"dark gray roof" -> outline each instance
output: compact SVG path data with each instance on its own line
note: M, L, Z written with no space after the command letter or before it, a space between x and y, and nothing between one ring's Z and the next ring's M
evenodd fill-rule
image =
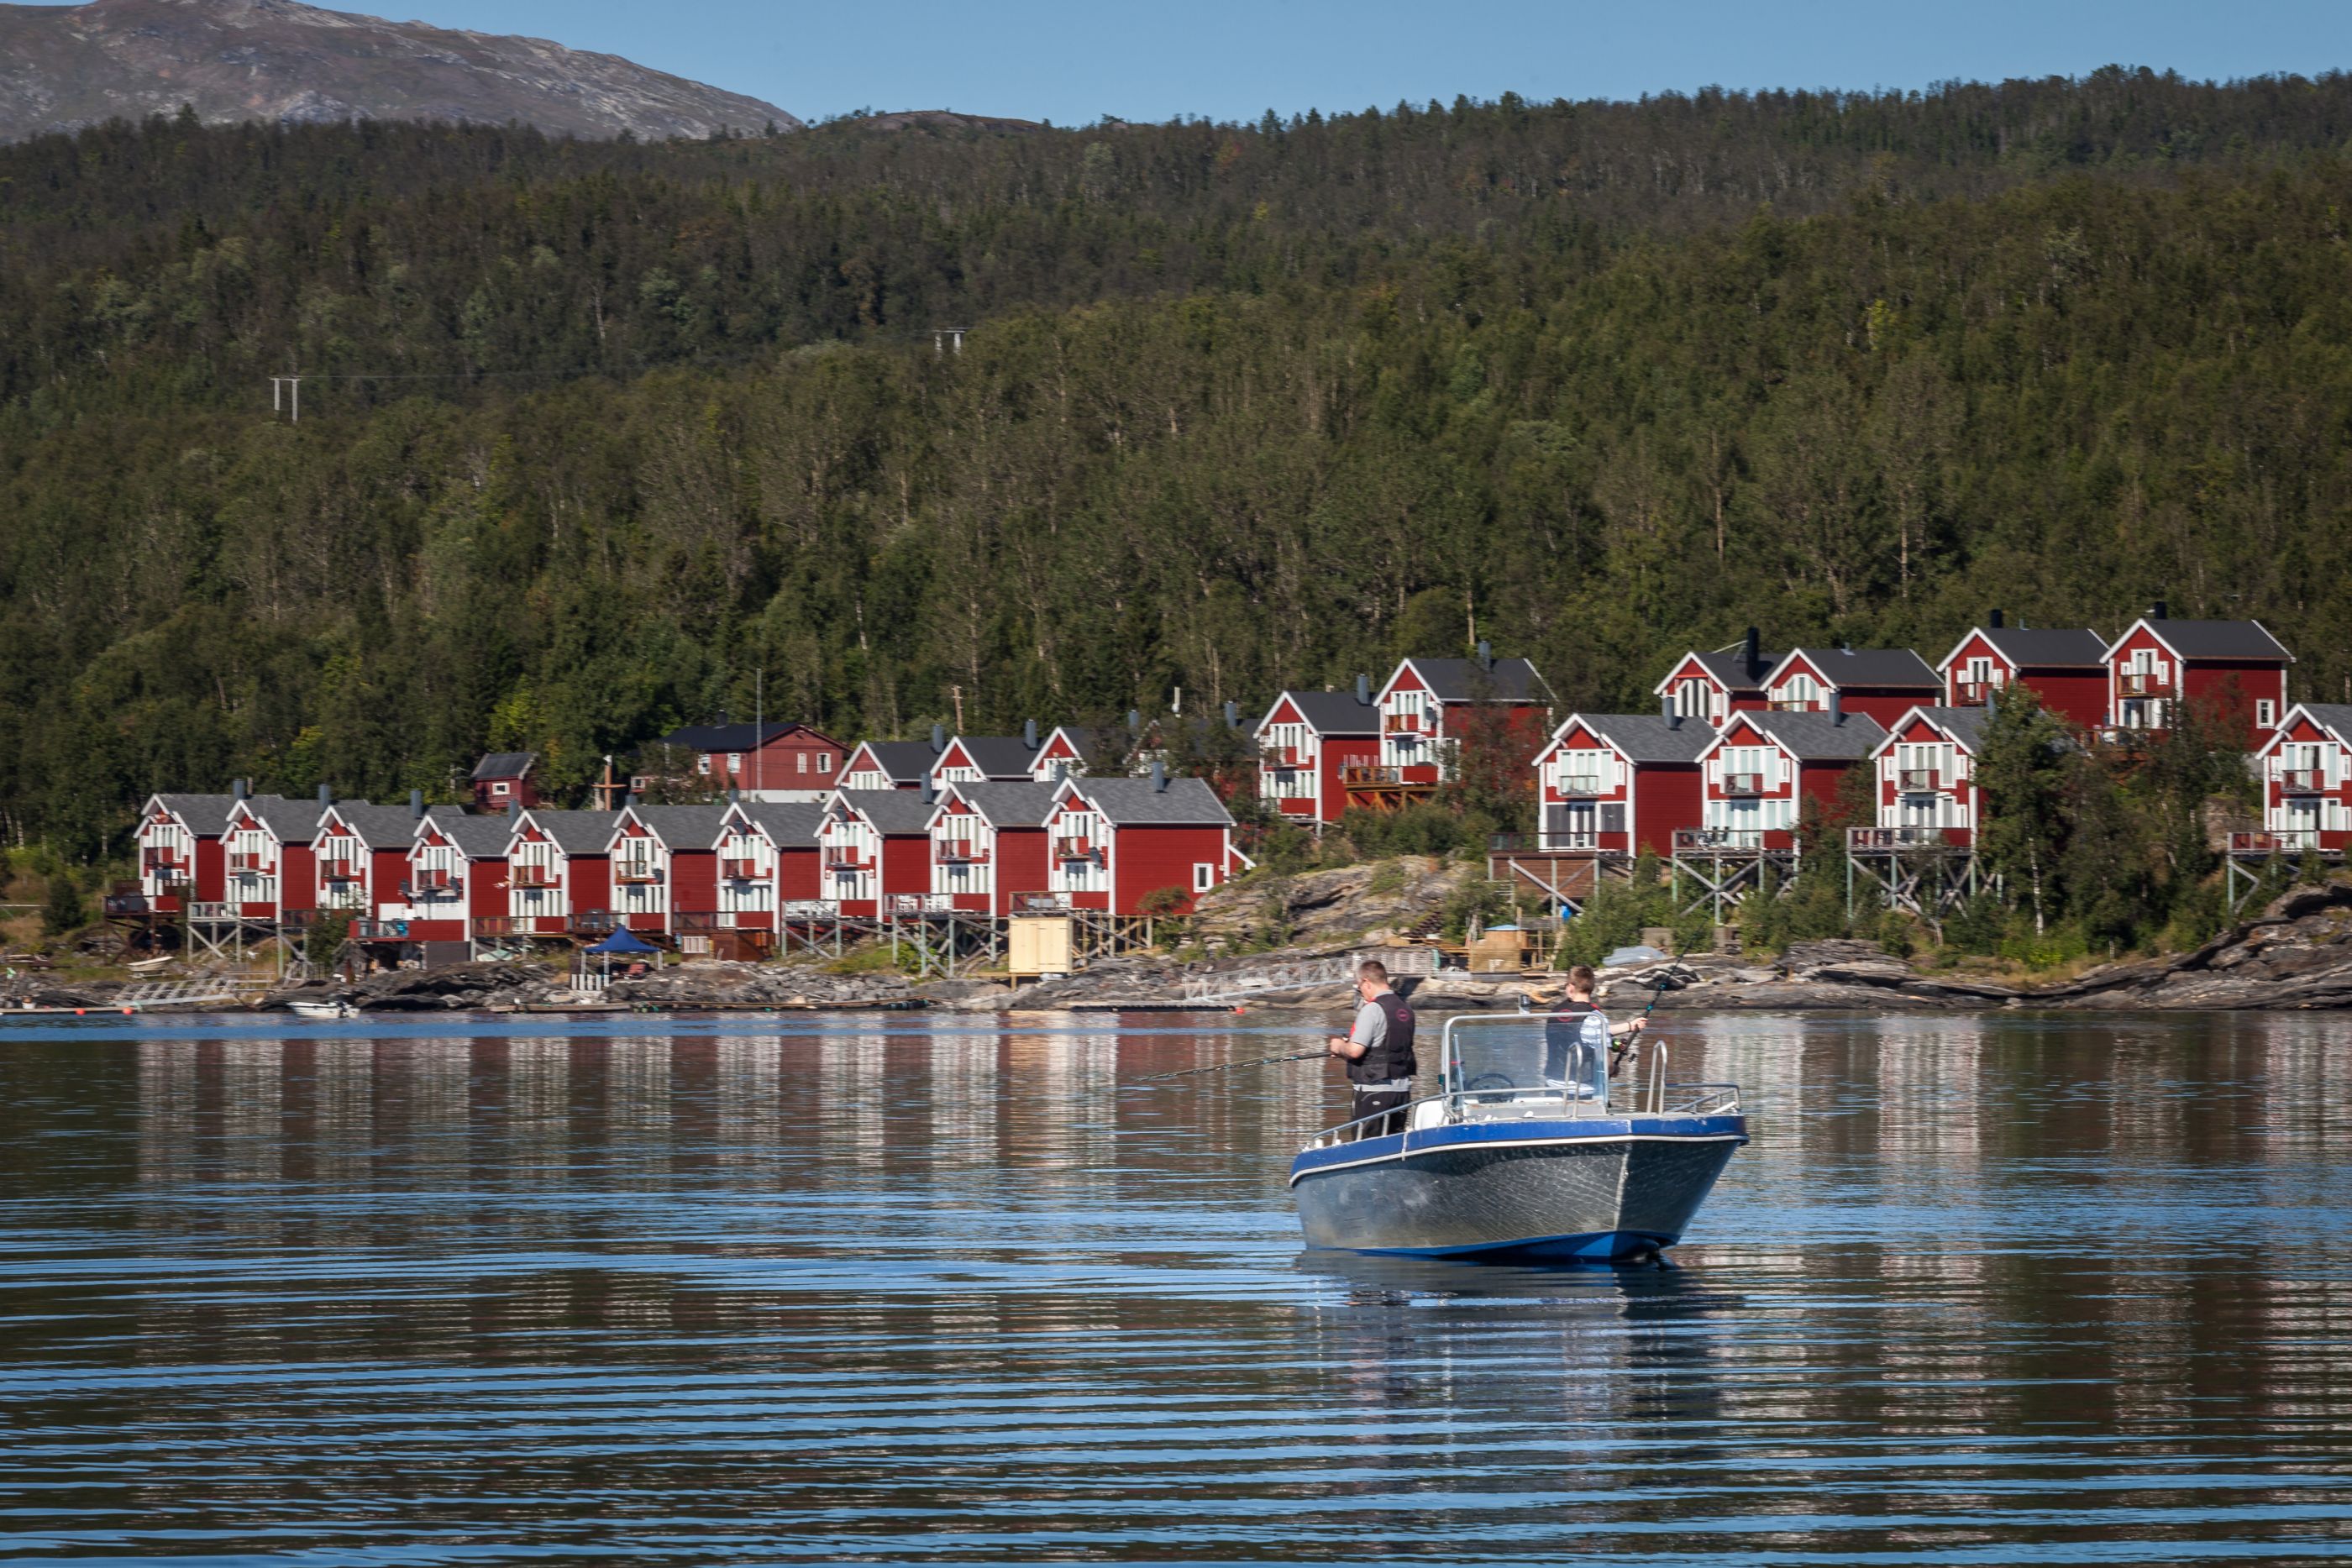
M1924 706L1916 710L1931 722L1949 734L1966 749L1972 754L1979 750L1991 715L1984 706Z
M1637 763L1694 763L1717 733L1709 724L1692 716L1671 726L1660 714L1579 714L1571 716Z
M1751 665L1745 658L1745 641L1727 648L1689 655L1729 692L1761 692L1764 677L1785 657L1785 653L1759 650L1756 662Z
M324 810L315 800L294 800L277 794L254 797L243 803L248 813L268 829L281 842L309 844L315 836ZM341 802L346 805L362 805L366 802Z
M405 805L375 805L362 801L338 803L333 813L349 827L362 844L371 849L406 849L415 840L418 820Z
M709 849L715 846L730 810L725 803L711 804L638 806L634 813L671 851Z
M1091 766L1103 752L1103 740L1095 731L1077 725L1064 725L1046 732L1041 740L1038 751L1040 755L1055 734L1060 734L1073 746L1082 762Z
M1049 783L1011 783L993 782L959 783L948 787L974 808L987 822L997 828L1041 826L1049 819L1058 787Z
M2142 622L2168 647L2182 657L2229 660L2275 660L2292 662L2292 654L2256 621L2149 620Z
M835 796L862 815L885 835L925 833L937 802L921 790L841 790Z
M928 775L937 755L927 741L869 741L863 743L863 748L892 780L919 785Z
M1889 734L1885 727L1864 715L1848 715L1839 723L1827 713L1762 711L1744 715L1800 760L1858 759L1868 757Z
M1939 692L1943 681L1920 655L1909 649L1884 649L1800 648L1782 659L1801 655L1833 687L1913 687Z
M1982 637L2015 667L2098 668L2104 667L2106 643L2096 632L2086 628L1978 628L1975 634Z
M445 817L435 814L432 819L436 829L464 855L470 859L499 858L505 854L513 837L514 821L501 814Z
M1164 790L1155 789L1150 779L1119 778L1085 779L1074 781L1076 791L1097 809L1108 821L1115 825L1231 825L1234 821L1212 788L1202 779L1188 777L1169 779Z
M596 810L533 810L523 814L525 820L536 824L546 837L567 855L601 853L606 851L619 821L617 812Z
M1491 700L1512 701L1550 701L1551 692L1530 663L1523 658L1496 659L1490 670L1474 659L1414 658L1409 661L1436 699L1450 701Z
M1313 691L1284 690L1276 702L1287 700L1311 730L1319 735L1370 735L1379 733L1380 712L1377 705L1359 703L1353 691Z
M477 782L501 779L519 779L528 775L535 766L537 758L536 752L488 753L479 760L470 775L470 779Z
M194 833L200 836L217 837L225 829L227 816L238 799L233 794L159 793L152 800L173 813Z
M814 845L824 816L824 808L819 803L757 803L740 807L742 814L764 831L772 842L781 847Z
M958 736L950 738L947 750L961 748L965 757L991 780L1017 781L1027 780L1039 747L1032 747L1020 737ZM944 751L933 759L935 765L948 754Z
M724 722L682 727L659 738L661 743L709 753L741 753L806 727L793 721L770 721L755 725L748 722Z

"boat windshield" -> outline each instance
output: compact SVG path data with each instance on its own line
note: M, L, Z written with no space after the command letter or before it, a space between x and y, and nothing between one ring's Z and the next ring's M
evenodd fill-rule
M1468 1101L1507 1103L1528 1099L1567 1100L1605 1109L1608 1094L1606 1022L1601 1014L1529 1013L1462 1017L1448 1021L1444 1035L1445 1092Z

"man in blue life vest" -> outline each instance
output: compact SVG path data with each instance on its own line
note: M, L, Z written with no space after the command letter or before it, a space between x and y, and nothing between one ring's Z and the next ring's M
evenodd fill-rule
M1360 1004L1349 1035L1329 1037L1327 1050L1345 1061L1354 1096L1351 1120L1379 1117L1380 1121L1364 1123L1358 1136L1374 1136L1398 1130L1393 1113L1409 1101L1418 1067L1413 1049L1415 1020L1413 1012L1391 988L1384 965L1370 958L1358 965L1356 988Z

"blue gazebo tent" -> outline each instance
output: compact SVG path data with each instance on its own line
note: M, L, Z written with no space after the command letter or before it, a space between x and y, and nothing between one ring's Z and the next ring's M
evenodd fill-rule
M584 949L584 954L640 956L658 953L658 949L638 938L625 927L617 927L602 941Z

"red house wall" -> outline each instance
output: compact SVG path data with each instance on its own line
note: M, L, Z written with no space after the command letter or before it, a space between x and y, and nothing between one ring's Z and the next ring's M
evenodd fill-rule
M611 864L609 855L600 852L566 856L565 882L570 913L576 915L587 912L610 910L612 904Z
M930 841L928 832L910 834L888 834L882 837L879 892L886 896L893 894L929 895L931 883Z
M372 919L382 919L386 905L405 903L402 884L408 875L407 854L405 849L376 849L368 852L369 875L367 916Z
M2256 701L2272 700L2275 716L2285 715L2285 671L2275 664L2201 662L2188 666L2181 679L2184 697L2202 713L2212 713L2234 721L2236 732L2244 736L2248 750L2260 746L2273 731L2256 721Z
M2035 692L2043 707L2078 727L2092 728L2105 724L2107 708L2108 682L2103 674L2023 669L2015 674L2016 683Z
M814 900L824 896L821 855L815 844L779 846L776 856L776 880L779 902Z
M670 910L673 916L680 913L709 914L718 910L718 857L715 850L695 849L672 852L670 866Z
M1225 829L1211 826L1155 826L1126 825L1112 829L1115 839L1112 852L1117 914L1139 915L1144 896L1161 888L1174 887L1183 898L1177 913L1190 913L1196 896L1192 888L1193 864L1206 862L1218 866L1220 881L1227 858Z
M1049 882L1050 833L1041 828L999 829L996 838L994 911L999 914L1013 913L1023 896L1045 894Z
M1704 791L1702 772L1696 765L1649 764L1639 766L1634 774L1635 798L1633 828L1636 841L1635 852L1644 849L1664 856L1672 852L1672 834L1678 830L1699 828L1704 821Z
M848 747L804 728L772 738L755 752L742 752L740 772L730 775L727 765L728 753L712 753L710 780L719 789L736 786L746 789L785 790L832 789L838 784ZM830 770L819 771L818 755L829 756L832 759ZM809 755L808 772L802 772L798 758Z
M1341 774L1348 765L1377 766L1381 746L1377 737L1324 737L1319 738L1318 765L1320 771L1319 821L1335 823L1345 814L1346 791Z
M316 856L310 844L283 845L279 852L281 873L278 880L279 914L315 910L319 904L315 894L317 883Z
M200 902L222 902L226 894L226 852L222 839L217 836L206 836L194 840L194 869L192 880L194 900Z

